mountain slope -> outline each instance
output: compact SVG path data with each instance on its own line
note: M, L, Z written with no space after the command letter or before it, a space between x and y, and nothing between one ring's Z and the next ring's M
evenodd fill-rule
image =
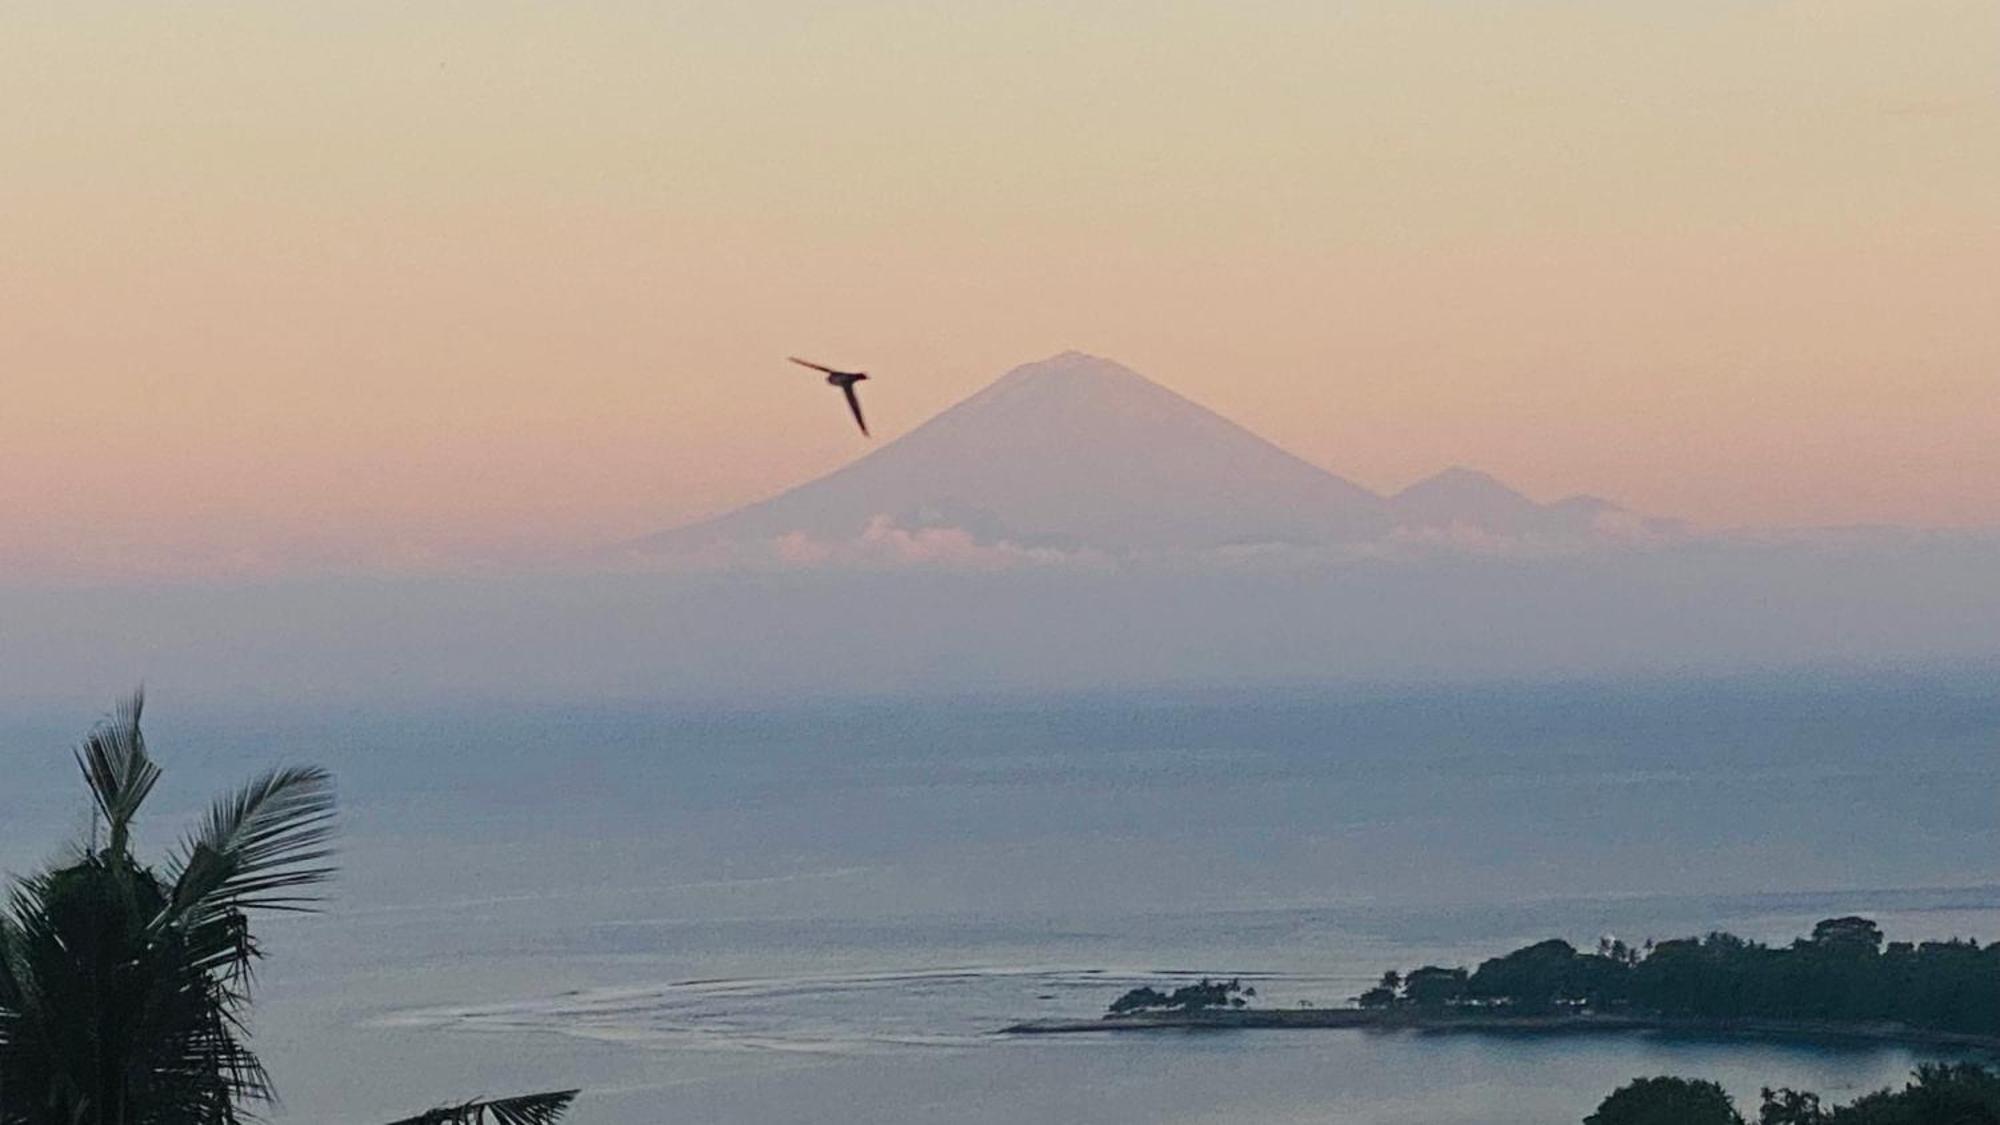
M698 524L649 537L630 546L643 553L768 540L795 533L829 541L854 537L882 516L901 526L949 524L985 537L1123 551L1192 549L1242 543L1324 543L1364 538L1384 532L1392 523L1383 500L1371 492L1302 460L1220 416L1109 360L1071 352L1014 369L980 392L849 466L767 500Z

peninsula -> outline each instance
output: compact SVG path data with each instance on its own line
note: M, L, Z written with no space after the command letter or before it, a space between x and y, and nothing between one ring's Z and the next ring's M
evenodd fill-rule
M1158 1030L1309 1029L1536 1034L1646 1031L1715 1037L1877 1041L2000 1053L2000 942L1981 947L1975 940L1886 943L1874 921L1852 916L1821 921L1809 936L1776 948L1724 933L1634 946L1606 939L1595 952L1582 952L1563 940L1544 941L1483 962L1474 970L1433 966L1386 974L1347 1006L1286 1009L1251 1007L1254 992L1235 981L1204 981L1166 993L1143 987L1121 996L1102 1019L1034 1020L1003 1029L1015 1035Z

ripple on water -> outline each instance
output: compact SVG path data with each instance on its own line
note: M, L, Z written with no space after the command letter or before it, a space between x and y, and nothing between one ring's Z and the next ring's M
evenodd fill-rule
M546 1033L662 1049L694 1049L850 1055L965 1048L996 1041L995 1030L1028 1017L1090 1016L1128 988L1209 977L1239 977L1266 994L1345 996L1356 983L1340 977L1221 970L1166 970L1065 966L952 966L778 977L716 978L581 990L553 996L500 1003L399 1010L379 1019L381 1025L474 1033Z

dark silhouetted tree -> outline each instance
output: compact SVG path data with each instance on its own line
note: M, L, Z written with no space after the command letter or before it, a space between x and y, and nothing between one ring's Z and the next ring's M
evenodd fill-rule
M1819 921L1815 926L1808 944L1824 949L1838 950L1862 954L1873 955L1879 952L1885 938L1878 925L1869 919L1855 915Z
M1672 1077L1639 1078L1608 1096L1591 1116L1584 1118L1584 1125L1746 1125L1727 1093L1713 1082Z
M331 777L316 767L276 768L220 799L161 866L148 865L132 849L136 818L161 775L142 734L143 696L135 695L88 735L75 754L94 806L90 837L65 861L17 883L0 917L0 1125L235 1125L273 1094L264 1069L245 1041L251 965L262 954L249 923L259 913L313 909L315 887L331 876L328 846L335 806ZM411 1121L440 1125L550 1125L567 1109L575 1091L447 1106Z
M1423 1008L1436 1008L1461 1003L1466 996L1468 973L1464 968L1446 968L1435 966L1426 966L1409 972L1404 980L1403 997L1408 1004Z
M1111 1003L1107 1014L1116 1015L1150 1011L1171 1011L1192 1012L1223 1007L1240 1009L1247 1005L1246 997L1255 997L1255 987L1246 987L1237 979L1214 981L1204 978L1197 983L1180 987L1169 994L1150 987L1132 989Z
M1901 1090L1882 1090L1862 1096L1848 1105L1827 1108L1817 1094L1791 1089L1763 1089L1757 1125L2000 1125L2000 1073L1979 1063L1921 1065ZM1612 1094L1585 1125L1689 1125L1740 1121L1719 1088L1712 1083L1673 1078L1640 1080Z
M0 1122L10 1125L199 1125L240 1121L245 1104L270 1098L270 1083L242 1033L251 964L260 953L248 923L256 912L304 909L332 870L324 863L335 801L329 776L313 767L273 770L218 801L162 869L140 862L131 848L134 821L160 775L141 733L142 698L136 695L88 736L76 755L95 807L91 838L73 860L18 884L0 924Z
M1837 1108L1825 1116L1826 1125L2000 1125L2000 1073L1978 1064L1967 1063L1954 1065L1930 1064L1918 1067L1913 1080L1900 1091L1883 1091L1861 1097L1849 1105Z

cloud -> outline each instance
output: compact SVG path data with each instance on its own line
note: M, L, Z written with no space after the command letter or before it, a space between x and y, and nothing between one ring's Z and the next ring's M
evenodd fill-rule
M638 569L675 571L788 570L870 571L932 570L971 573L988 573L1032 569L1104 570L1116 566L1116 559L1103 551L1023 544L1010 539L983 535L959 526L905 526L887 515L876 515L855 536L831 539L797 531L766 539L743 541L714 541L695 548L649 558L632 558Z
M1398 527L1374 539L1336 543L1258 542L1150 551L1117 551L1022 541L990 528L875 515L853 536L830 537L797 531L762 539L713 541L660 554L636 554L621 560L621 569L674 572L788 571L883 572L923 570L968 573L990 573L1026 570L1280 572L1368 562L1420 561L1448 557L1555 559L1600 553L1648 550L1687 541L1687 533L1677 525L1608 507L1575 529L1506 533L1468 523Z
M1651 551L1687 542L1689 536L1671 524L1612 510L1593 520L1589 527L1571 531L1500 532L1461 521L1443 525L1399 526L1377 538L1338 544L1242 543L1201 550L1159 553L1131 560L1177 570L1244 572L1285 572L1364 563L1412 563L1453 558L1552 560Z

